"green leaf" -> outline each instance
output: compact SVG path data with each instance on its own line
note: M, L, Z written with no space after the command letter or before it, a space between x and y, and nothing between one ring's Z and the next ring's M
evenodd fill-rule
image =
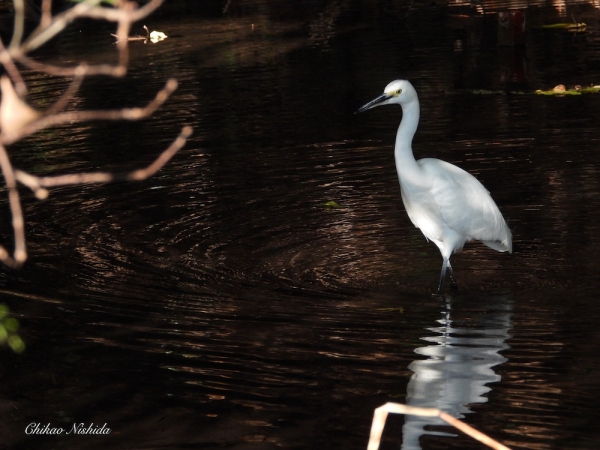
M586 23L555 23L557 24L542 25L541 28L544 29L567 30L568 31L585 31L586 27Z
M7 344L11 349L17 353L23 352L25 348L25 345L22 339L17 332L19 328L19 321L15 318L9 316L9 307L4 304L0 304L0 345Z
M1 319L5 318L8 314L9 310L8 306L4 304L0 304L0 319Z
M3 324L8 333L12 334L16 332L17 331L19 327L19 323L17 319L11 317L7 317L9 318L4 319Z
M322 204L320 205L328 209L342 209L347 207L345 206L343 206L334 201L329 201Z
M537 90L536 89L535 94L540 95L552 95L556 96L569 95L581 95L582 93L583 92L579 91L569 89L564 91L548 90L547 91Z
M581 88L580 91L582 93L592 93L592 94L600 92L600 86L591 86L593 87Z
M8 339L8 344L13 351L17 353L22 353L25 349L25 345L22 339L17 335L10 335Z

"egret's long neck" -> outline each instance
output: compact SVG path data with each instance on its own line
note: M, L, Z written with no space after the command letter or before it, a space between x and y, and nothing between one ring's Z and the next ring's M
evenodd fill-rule
M401 182L405 180L410 181L411 175L417 175L420 170L413 155L412 148L412 140L416 132L419 121L420 111L419 103L416 98L415 100L407 104L402 105L403 115L396 137L395 150L395 158L397 170Z

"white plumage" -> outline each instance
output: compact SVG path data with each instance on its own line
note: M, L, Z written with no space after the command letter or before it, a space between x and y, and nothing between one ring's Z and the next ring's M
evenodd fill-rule
M458 287L450 264L450 255L461 250L466 242L477 239L494 250L512 252L512 238L511 233L500 211L484 186L472 175L456 166L438 159L426 158L415 161L412 150L412 141L419 122L420 108L417 94L411 83L405 80L395 80L386 86L383 94L359 109L357 113L385 104L398 104L402 107L403 115L396 137L395 156L403 203L411 221L426 237L437 245L443 257L443 262L438 291L438 295L443 292L446 272L449 272L453 288Z

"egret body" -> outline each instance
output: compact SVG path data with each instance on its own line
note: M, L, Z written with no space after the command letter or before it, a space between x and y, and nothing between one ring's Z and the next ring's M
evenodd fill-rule
M452 254L461 250L466 242L476 240L497 251L512 253L512 238L511 233L499 209L484 186L472 175L454 165L438 159L430 158L415 160L412 150L412 141L419 123L420 109L417 93L411 83L405 80L395 80L386 86L383 94L358 109L357 114L377 106L389 104L398 104L402 107L403 115L396 137L395 148L395 161L400 184L403 203L410 219L415 226L420 229L427 239L435 243L441 252L443 262L437 294L443 293L445 277L449 274L454 289L457 285L450 263L450 258Z

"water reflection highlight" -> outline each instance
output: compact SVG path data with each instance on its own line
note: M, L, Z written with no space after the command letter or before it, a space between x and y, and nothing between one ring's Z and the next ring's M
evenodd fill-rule
M481 309L471 316L461 317L459 308L458 318L454 318L453 298L446 297L445 304L442 308L442 318L438 320L439 326L426 329L436 334L421 338L434 344L415 349L415 353L429 358L415 361L408 366L414 373L411 377L407 387L406 404L410 406L437 408L459 419L472 412L470 405L488 402L486 395L492 388L489 384L501 381L501 377L494 371L494 367L508 360L498 352L510 348L506 342L510 337L511 319L513 306L512 295L495 295L490 297L470 299L481 303ZM445 436L455 436L449 433L440 431L432 431L425 427L448 426L442 419L411 416L406 416L403 432L402 450L421 450L419 439L422 435Z

